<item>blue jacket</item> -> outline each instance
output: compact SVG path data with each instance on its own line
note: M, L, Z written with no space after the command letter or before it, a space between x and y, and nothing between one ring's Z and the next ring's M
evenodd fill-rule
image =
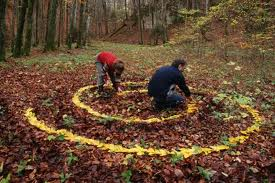
M150 81L148 87L148 93L151 97L160 98L166 98L168 92L172 84L173 85L177 85L185 94L188 98L191 94L189 88L186 86L185 79L183 75L179 70L179 69L173 66L165 66L163 67L162 67L155 72Z

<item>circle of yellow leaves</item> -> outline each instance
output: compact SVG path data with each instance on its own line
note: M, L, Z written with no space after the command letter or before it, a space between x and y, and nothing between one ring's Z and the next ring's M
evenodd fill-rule
M98 140L92 139L85 137L77 135L67 130L63 129L58 130L49 126L42 120L38 120L32 108L30 108L25 111L25 115L31 125L49 134L58 135L63 135L65 139L74 142L78 142L84 144L92 145L97 147L103 150L107 150L108 152L119 153L130 153L140 155L144 155L146 154L151 156L154 155L158 155L163 156L176 154L181 155L187 158L193 155L200 154L204 154L206 155L213 152L218 152L222 150L226 150L231 147L227 145L215 145L208 147L203 147L181 148L178 150L159 149L153 148L144 148L138 145L132 148L126 148L121 145L111 144L105 143ZM240 132L242 135L235 137L230 137L229 140L230 145L235 145L239 144L244 143L246 139L248 139L250 134L254 132L259 131L262 121L258 111L254 109L247 105L240 105L241 108L245 109L252 115L253 119L253 125L249 127L245 130ZM84 87L77 92L73 99L77 96L79 97L79 92L81 93L91 87ZM101 117L100 115L97 116Z
M79 89L74 95L72 100L75 105L80 108L84 109L90 114L96 117L101 118L106 118L114 120L121 121L128 123L136 123L140 122L153 123L166 121L179 118L183 116L185 114L191 114L197 111L198 109L197 105L194 103L190 103L187 105L187 109L185 113L185 110L184 113L175 115L169 117L163 118L165 117L160 118L156 118L142 119L138 118L138 117L124 118L117 116L109 116L105 114L102 114L94 110L89 106L80 100L81 96L82 95L84 91L96 88L95 84L91 86L87 86ZM146 90L136 90L132 91L124 91L116 94L121 96L126 95L133 92L144 93L148 91ZM128 82L123 84L126 85L134 85L139 84L141 83Z

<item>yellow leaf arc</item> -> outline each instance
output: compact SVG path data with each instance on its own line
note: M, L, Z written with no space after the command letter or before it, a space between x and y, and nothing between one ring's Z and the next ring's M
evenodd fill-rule
M175 154L180 154L186 158L187 158L193 155L204 154L206 155L213 152L218 152L224 150L230 149L230 146L226 145L215 145L207 147L199 147L181 148L178 150L161 149L151 148L144 148L138 145L132 148L127 148L117 144L110 144L102 142L98 140L89 138L75 134L67 130L63 129L58 130L52 127L46 125L46 123L42 120L38 120L32 108L30 108L25 111L25 116L29 124L49 134L58 135L64 135L65 139L74 142L79 142L83 144L91 145L103 150L107 150L108 152L121 153L127 153L140 155L144 155L146 154L151 156L155 155L164 156ZM252 115L253 119L253 125L249 127L245 130L240 132L244 134L236 137L230 137L229 141L231 145L235 145L244 143L249 137L250 134L259 131L262 122L262 118L260 116L258 111L254 109L247 105L241 105L241 107L245 109ZM73 99L73 100L78 98L81 93L91 87L84 87L79 90L80 92L73 97L77 97ZM80 107L87 110L91 110L85 104L79 103ZM103 115L93 110L93 115L99 117Z
M76 106L85 110L90 114L96 117L101 118L111 118L115 120L122 121L128 123L140 123L138 122L153 123L162 122L170 120L179 118L187 114L191 114L195 113L198 109L197 104L193 103L189 103L186 110L181 114L179 114L167 117L142 119L138 117L125 118L114 116L109 116L105 114L102 114L96 111L91 107L87 105L83 102L80 99L83 93L87 90L96 88L96 85L90 85L92 86L87 86L79 89L74 95L72 99L73 102ZM148 91L146 90L136 90L132 91L124 91L116 94L120 96L126 95L130 93L136 92L139 93L145 93ZM126 85L142 84L142 83L128 82L123 84Z

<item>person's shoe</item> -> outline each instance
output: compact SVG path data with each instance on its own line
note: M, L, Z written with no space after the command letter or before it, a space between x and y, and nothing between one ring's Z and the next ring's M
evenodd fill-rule
M101 98L110 98L111 96L109 93L105 92L101 92L100 95Z
M153 110L158 111L164 110L162 109L164 108L160 105L154 100L151 101L151 105L153 109Z

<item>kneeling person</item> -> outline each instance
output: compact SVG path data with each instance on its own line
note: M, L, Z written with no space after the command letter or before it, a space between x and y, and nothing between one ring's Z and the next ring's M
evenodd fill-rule
M119 60L117 57L117 56L110 52L107 52L103 51L105 52L101 52L96 56L96 60L97 80L98 92L101 93L103 92L104 85L107 81L108 79L107 74L108 74L110 78L113 85L113 88L117 91L121 91L120 84L121 80L121 76L124 70L124 65L123 61Z
M184 98L178 94L175 90L175 87L178 86L184 93L186 97L190 97L191 95L190 91L188 87L185 82L185 79L182 73L186 64L187 63L183 60L179 59L178 60L174 60L171 66L164 66L157 70L153 75L149 83L148 88L148 95L154 98L154 104L157 109L163 109L168 108L175 107L184 102Z

